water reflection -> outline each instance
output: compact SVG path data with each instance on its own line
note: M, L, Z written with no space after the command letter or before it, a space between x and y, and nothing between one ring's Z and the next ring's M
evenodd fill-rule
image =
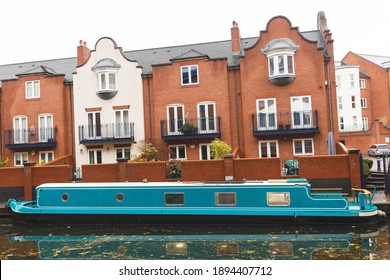
M160 227L131 227L67 226L63 227L39 226L23 226L3 223L0 228L1 253L0 259L144 259L276 259L280 260L299 259L390 259L389 246L389 231L388 226L374 230L364 230L356 232L353 227L339 229L293 227L285 228L273 228L261 229L252 227L248 228L192 227L178 228Z

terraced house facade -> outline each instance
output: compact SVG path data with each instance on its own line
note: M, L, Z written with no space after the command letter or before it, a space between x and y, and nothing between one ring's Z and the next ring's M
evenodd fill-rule
M238 157L255 158L279 157L286 160L302 155L325 155L329 153L329 139L338 140L333 42L324 13L320 12L318 16L318 30L302 32L283 16L276 16L269 21L265 29L257 37L241 38L238 24L233 21L230 40L171 47L131 51L123 51L112 38L102 37L91 51L82 40L77 48L77 58L71 58L0 66L0 77L2 81L1 106L2 154L12 159L11 166L27 161L38 161L37 154L46 161L68 154L74 155L76 166L115 162L118 157L128 157L137 153L137 143L144 139L153 143L163 152L163 159L184 160L210 160L210 144L213 139L219 138L238 150ZM27 141L33 125L39 137L32 142L41 144L42 140L48 146L17 146L20 141ZM41 104L38 111L32 106L37 100ZM41 89L39 98L35 95L39 84ZM56 133L53 147L53 138L51 133Z

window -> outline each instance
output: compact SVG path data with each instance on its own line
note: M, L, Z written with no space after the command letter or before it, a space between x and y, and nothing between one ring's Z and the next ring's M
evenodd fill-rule
M354 88L355 86L355 75L354 74L350 74L350 84L351 88Z
M314 153L313 139L294 139L293 141L294 155L313 155Z
M342 131L345 129L344 121L344 117L339 117L339 130Z
M117 148L116 151L116 157L117 159L124 158L130 159L130 148Z
M340 95L338 98L338 107L341 111L343 109L343 105L342 100L343 99Z
M115 72L100 72L96 75L98 75L98 91L116 90L117 89L116 74Z
M341 79L340 75L337 75L336 80L336 87L342 88L341 87Z
M363 131L367 131L368 129L368 118L366 117L362 117L362 129Z
M48 139L52 139L54 138L53 123L53 116L51 115L42 115L40 116L39 117L39 141L42 142L48 142Z
M42 151L40 152L39 153L39 160L41 164L47 163L53 160L54 159L54 155L53 151Z
M215 204L218 206L235 206L236 204L236 193L232 192L226 193L222 193L219 192L215 193Z
M291 54L280 54L272 56L271 55L268 59L269 69L269 76L271 77L281 75L294 75L294 56Z
M267 192L267 205L270 206L289 206L290 204L290 193L288 192Z
M182 66L181 69L181 81L182 85L186 85L197 84L199 83L198 74L198 66L196 65L192 65L190 66Z
M89 164L101 164L102 162L102 151L100 150L89 150Z
M351 104L352 108L356 108L356 97L355 96L351 96Z
M200 160L208 160L212 159L210 149L210 144L200 144L199 146Z
M164 195L164 199L165 205L178 205L176 206L184 205L184 193L165 193Z
M174 160L181 160L186 159L186 146L184 145L172 145L174 146L169 146L169 159Z
M312 117L311 104L311 100L310 96L294 96L296 97L291 97L291 101L292 121L292 127L296 129L297 128L311 128L312 126Z
M167 124L168 133L169 135L180 134L179 130L183 125L185 123L184 114L184 106L182 105L169 105L167 108L167 118L168 126Z
M273 140L269 141L259 141L259 157L261 158L265 158L278 157L278 141L276 140Z
M127 138L132 136L130 123L129 120L129 111L127 110L117 110L119 111L115 111L115 137L118 138Z
M272 130L277 129L276 108L276 99L272 98L273 99L259 99L256 101L257 103L258 129L259 130Z
M24 153L15 153L14 156L14 166L23 166L25 162L28 162L28 153L26 152L22 152Z
M202 133L210 133L215 132L217 128L216 125L216 114L215 103L201 103L203 104L198 104L198 124L199 132Z
M359 85L361 89L365 89L366 87L366 80L364 79L359 79Z
M26 143L28 142L28 134L27 121L27 117L23 116L19 116L21 117L15 117L14 120L14 142L15 144Z
M361 108L367 108L367 98L361 98Z
M90 112L92 113L88 113L88 137L93 139L94 138L100 137L102 136L101 131L101 121L100 112Z
M40 96L40 81L27 81L26 84L26 97L27 99L34 98L39 98Z

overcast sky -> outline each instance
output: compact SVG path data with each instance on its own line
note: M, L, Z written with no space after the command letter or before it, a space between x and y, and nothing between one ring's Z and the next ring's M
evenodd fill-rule
M1 32L0 51L0 65L60 58L75 57L79 40L85 40L89 48L94 49L96 41L101 37L108 36L115 40L125 51L224 40L230 39L230 29L233 21L238 21L242 38L258 36L261 30L265 30L267 22L273 17L279 15L285 16L302 31L317 30L317 11L324 11L328 25L334 39L335 59L340 61L350 50L356 53L390 56L390 1L336 0L217 0L196 0L192 1L176 0L71 0L64 1L46 0L7 0L0 3L0 28Z

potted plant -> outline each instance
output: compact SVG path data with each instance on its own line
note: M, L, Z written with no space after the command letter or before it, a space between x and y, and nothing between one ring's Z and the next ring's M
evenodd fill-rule
M184 134L190 134L196 131L196 127L192 126L194 125L190 123L185 123L179 128L179 132L183 133Z

